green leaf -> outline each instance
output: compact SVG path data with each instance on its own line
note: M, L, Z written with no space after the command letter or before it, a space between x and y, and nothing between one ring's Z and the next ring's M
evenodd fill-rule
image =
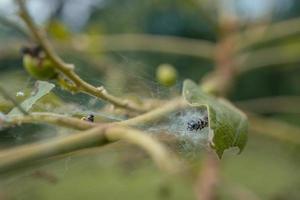
M25 111L29 111L36 102L51 91L55 86L54 84L44 81L37 81L36 83L36 87L34 93L32 96L23 101L20 105ZM16 107L12 109L8 114L9 117L22 114L17 107Z
M235 107L230 103L224 99L218 99L202 91L200 87L191 80L185 80L183 87L183 96L188 103L193 107L201 107L206 106L208 111L210 134L209 141L211 146L213 147L220 158L221 158L225 150L234 147L238 147L240 152L242 151L246 143L247 139L248 124L248 120L245 114Z

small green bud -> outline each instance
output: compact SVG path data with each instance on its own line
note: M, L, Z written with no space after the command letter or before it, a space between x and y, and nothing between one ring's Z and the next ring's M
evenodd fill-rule
M55 78L57 76L57 72L56 72L52 62L43 55L41 54L44 52L38 52L38 50L34 49L34 50L27 48L28 49L23 50L23 65L27 72L33 77L40 80L47 80Z
M73 93L77 93L79 90L79 88L72 82L64 77L59 75L58 77L57 75L57 82L60 86L63 89L69 91Z
M168 64L162 64L160 65L159 65L156 71L156 77L158 82L163 85L169 87L175 84L177 79L177 72L175 68L172 65Z

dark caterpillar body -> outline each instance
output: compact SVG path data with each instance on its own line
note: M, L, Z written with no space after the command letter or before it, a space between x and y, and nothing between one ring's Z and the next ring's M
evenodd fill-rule
M82 120L89 121L90 122L94 122L94 115L93 114L89 114L88 116L82 118Z
M37 46L29 47L22 47L21 50L21 54L24 55L28 54L32 56L32 57L39 58L43 56L42 54L44 54L42 47L39 45L35 45Z
M208 126L208 117L206 116L202 119L192 120L187 123L187 130L192 131L202 130L204 128Z

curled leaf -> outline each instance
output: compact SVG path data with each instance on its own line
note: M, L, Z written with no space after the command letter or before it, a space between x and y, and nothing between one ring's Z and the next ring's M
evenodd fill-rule
M193 107L199 107L206 106L207 108L209 120L210 136L209 140L210 144L215 150L219 157L221 158L225 150L234 147L238 147L240 152L242 151L246 143L247 139L248 124L248 120L245 114L241 111L235 107L229 102L224 99L220 99L213 97L201 90L201 88L191 80L185 80L183 87L183 96L188 103Z
M36 102L51 91L55 86L54 84L44 81L37 81L35 90L36 89L30 97L23 101L20 105L25 111L29 111ZM15 108L12 109L8 114L9 117L22 114L19 110L19 109L15 107Z

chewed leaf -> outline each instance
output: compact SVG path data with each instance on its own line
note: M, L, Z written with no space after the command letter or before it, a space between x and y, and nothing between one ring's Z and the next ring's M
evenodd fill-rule
M25 111L29 111L36 102L41 98L50 92L55 86L54 84L44 81L37 81L36 83L36 87L34 93L32 96L23 101L20 105ZM22 114L19 110L19 109L15 107L15 108L12 109L8 114L9 117L16 115Z
M248 121L246 115L238 109L224 99L218 99L202 91L200 87L191 80L185 80L183 87L183 96L188 103L193 107L197 107L206 106L207 108L209 119L209 126L212 132L211 134L210 141L209 141L211 145L215 150L220 158L222 157L224 151L232 147L238 147L241 153L246 143L247 137Z

